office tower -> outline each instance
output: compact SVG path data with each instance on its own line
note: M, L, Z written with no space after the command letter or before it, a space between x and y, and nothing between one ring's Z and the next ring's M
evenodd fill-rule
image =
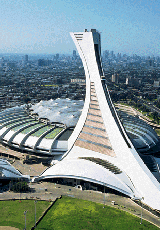
M73 50L73 57L76 58L76 50Z
M43 59L38 59L38 66L45 66L46 64L45 60Z
M110 55L113 59L114 55L114 51L111 51L110 54Z
M158 88L160 85L159 86L159 81L155 80L154 81L153 87Z
M117 56L118 59L121 59L121 53L118 53Z
M25 55L24 58L24 62L27 63L28 61L28 55Z
M55 56L55 57L56 62L59 58L59 56L58 52Z
M116 73L112 75L112 82L118 84L119 76L120 75Z
M109 55L109 50L105 50L103 53L104 59L108 59Z

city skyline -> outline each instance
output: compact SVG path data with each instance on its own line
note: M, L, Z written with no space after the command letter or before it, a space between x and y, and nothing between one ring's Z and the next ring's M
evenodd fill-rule
M83 0L81 1L78 0L74 1L67 0L53 1L49 0L43 1L30 0L24 1L17 0L7 1L1 0L0 18L1 24L0 53L25 53L29 54L36 53L44 53L48 54L53 53L62 53L71 54L75 48L71 40L69 33L71 31L82 31L85 29L97 28L101 33L102 44L103 50L114 50L115 53L125 53L131 55L135 53L138 55L160 55L159 46L159 31L160 27L159 23L160 15L160 4L156 0L152 1L125 0L111 1L110 0L102 1L88 0L87 2Z

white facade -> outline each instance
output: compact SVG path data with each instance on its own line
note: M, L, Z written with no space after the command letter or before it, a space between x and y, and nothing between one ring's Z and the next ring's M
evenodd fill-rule
M46 123L45 121L42 122L37 115L37 120L31 117L26 111L25 106L21 107L16 107L4 110L0 114L0 141L12 147L22 150L24 150L38 154L55 155L63 155L68 149L68 141L61 141L57 140L61 134L66 133L64 132L68 130L64 124L56 122L55 123L51 122ZM47 135L53 134L51 132L56 133L49 138L47 138Z
M10 164L7 160L1 159L0 160L0 180L5 180L18 179L18 178L20 179L29 181L30 180L30 176L28 175L23 175Z
M115 189L133 198L140 199L144 198L143 202L155 209L160 209L160 185L158 182L141 159L127 135L120 121L110 97L108 90L104 84L103 71L101 64L101 46L100 35L96 30L92 30L89 32L71 33L71 35L83 62L86 78L86 97L83 110L78 122L68 142L69 150L65 155L61 161L51 167L43 173L37 179L60 177L67 178L74 178L81 179L92 182L105 185Z

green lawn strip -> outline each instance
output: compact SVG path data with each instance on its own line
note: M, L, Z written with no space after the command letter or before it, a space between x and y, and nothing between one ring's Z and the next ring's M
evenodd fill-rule
M51 126L47 126L43 127L31 135L34 136L39 137L40 136L45 132L53 127Z
M93 230L96 229L100 230L103 229L116 230L114 229L123 230L129 230L127 229L134 230L141 229L146 230L150 229L154 230L155 229L160 229L155 226L144 220L142 225L140 225L140 218L134 216L128 213L118 209L107 206L103 209L103 205L89 201L82 200L74 198L67 197L63 197L62 199L57 201L48 212L38 225L36 229L51 229L56 230L61 229L65 230L76 229L76 230L89 229Z
M26 218L27 229L31 229L31 227L33 227L35 223L35 207L34 200L21 200L21 202L18 200L14 200L16 201L0 201L0 211L1 209L0 216L0 226L8 226L15 227L21 229L23 229L25 226L25 220L24 211L28 210L27 211ZM37 221L43 213L51 204L51 202L45 201L38 201L36 205L36 217Z
M52 139L57 136L57 134L61 132L63 129L64 128L57 128L55 129L51 132L46 135L45 138L48 139Z
M10 127L15 124L18 124L22 122L22 120L21 120L14 122L14 121L10 124L6 125L6 127ZM29 119L31 118L25 120L27 124L28 123L32 121L33 122L34 122L33 119Z
M23 130L21 133L26 134L28 133L36 128L42 126L40 124L36 124L36 125L31 126Z
M24 127L30 124L31 124L30 120L29 122L22 124L11 129L14 131L18 131L19 129ZM33 120L32 123L35 123Z
M17 124L21 122L22 121L16 121L18 122L13 122L10 124L6 125L7 128L11 127L13 124Z

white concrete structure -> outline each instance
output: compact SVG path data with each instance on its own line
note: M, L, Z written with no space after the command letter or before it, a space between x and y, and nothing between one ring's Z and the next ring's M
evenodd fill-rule
M10 164L7 160L1 159L0 160L0 178L1 182L4 180L9 180L13 179L14 180L19 179L28 181L30 180L30 176L28 175L23 175Z
M111 100L110 95L104 81L104 76L101 64L101 47L100 34L95 30L93 29L89 32L71 33L72 38L76 45L78 51L83 62L86 76L86 97L83 110L76 127L69 139L69 151L64 155L63 159L45 171L37 178L34 180L40 180L46 178L72 178L92 182L110 187L119 191L133 198L138 199L145 199L142 201L154 209L160 209L160 185L156 179L141 159L127 135L122 125Z
M66 125L58 122L55 118L56 122L50 122L48 118L44 117L44 118L38 116L38 114L34 113L33 114L26 110L25 105L20 107L16 107L4 110L5 111L0 112L0 142L12 147L29 152L39 154L56 156L54 155L63 155L68 149L68 140L65 140L61 137L62 140L59 140L60 136L66 133L72 127L66 127ZM38 104L37 108L40 106ZM36 114L35 116L34 118L34 114ZM59 109L60 111L60 104Z

